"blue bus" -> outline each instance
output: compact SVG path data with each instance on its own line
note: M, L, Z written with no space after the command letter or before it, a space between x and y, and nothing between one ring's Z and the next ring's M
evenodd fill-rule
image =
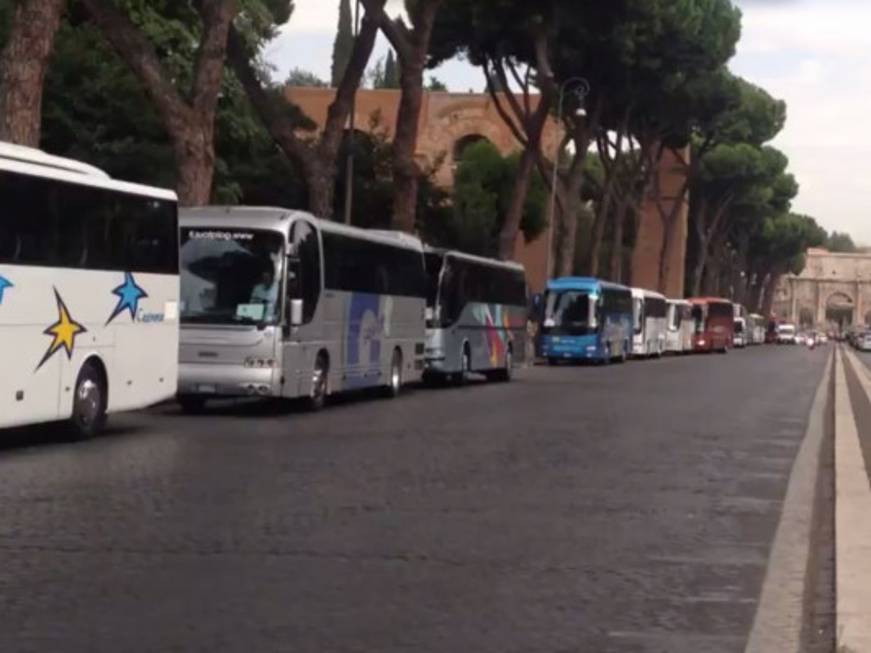
M632 293L628 287L592 278L566 277L550 281L547 286L540 332L539 352L553 366L561 360L583 360L607 363L614 359L624 361L632 352Z

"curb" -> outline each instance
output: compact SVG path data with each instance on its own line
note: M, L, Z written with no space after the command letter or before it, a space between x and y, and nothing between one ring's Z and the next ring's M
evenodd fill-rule
M826 413L833 363L830 357L815 394L805 434L791 470L781 516L772 545L759 602L744 653L799 653L802 648L802 638L805 619L805 600L809 561L811 552L814 511L819 472L819 457L826 430Z
M835 516L836 618L837 652L862 653L871 652L871 516L871 487L862 449L858 428L847 384L846 365L850 365L867 397L871 400L871 384L867 369L850 351L840 350L835 386L835 481L836 495Z

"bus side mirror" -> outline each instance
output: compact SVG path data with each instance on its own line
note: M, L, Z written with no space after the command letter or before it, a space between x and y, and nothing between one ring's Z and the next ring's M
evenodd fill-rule
M290 326L295 327L302 325L303 321L303 299L291 299L290 304L290 316L289 318Z

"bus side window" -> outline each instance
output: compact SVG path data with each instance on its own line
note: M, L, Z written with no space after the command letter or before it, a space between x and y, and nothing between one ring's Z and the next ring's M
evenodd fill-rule
M313 319L320 295L321 283L320 246L318 240L318 235L314 228L307 222L300 220L293 224L291 235L291 242L296 262L288 266L288 298L303 299L303 323L309 323Z

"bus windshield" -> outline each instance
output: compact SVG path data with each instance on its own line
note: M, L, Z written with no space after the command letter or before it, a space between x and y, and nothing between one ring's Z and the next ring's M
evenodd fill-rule
M274 325L279 319L281 278L283 253L283 238L281 233L246 229L224 229L191 228L182 230L181 245L181 320L187 323Z
M591 331L591 298L587 292L569 290L565 291L550 291L547 295L545 307L545 317L543 325L545 332L555 335L585 335Z

